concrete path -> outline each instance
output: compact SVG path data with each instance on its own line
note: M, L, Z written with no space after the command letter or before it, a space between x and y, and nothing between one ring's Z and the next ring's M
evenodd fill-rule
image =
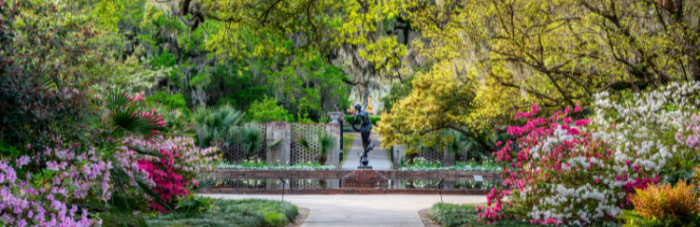
M310 213L302 227L359 227L363 226L382 227L424 227L418 212L419 210L427 208L440 201L440 195L285 195L283 199L300 207L310 208ZM485 203L487 199L483 196L443 195L444 203ZM232 199L255 198L281 200L281 195L204 195L211 197Z
M391 169L391 164L390 159L386 150L381 148L381 143L379 139L379 135L375 132L371 132L370 137L371 142L369 143L375 145L373 150L368 153L369 165L373 167L373 170L387 170ZM360 162L359 154L363 153L361 133L357 133L354 139L346 160L341 168L343 170L356 170Z

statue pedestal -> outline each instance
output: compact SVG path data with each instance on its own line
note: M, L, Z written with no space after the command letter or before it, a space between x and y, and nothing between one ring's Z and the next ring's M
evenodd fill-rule
M357 169L360 170L372 170L372 166L358 166Z

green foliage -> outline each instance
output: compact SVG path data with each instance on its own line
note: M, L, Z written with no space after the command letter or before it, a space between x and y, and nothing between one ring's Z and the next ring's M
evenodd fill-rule
M119 90L114 90L109 93L105 99L105 107L109 112L109 118L112 126L124 130L115 130L114 133L129 133L147 138L151 137L153 131L161 131L165 129L158 124L159 119L155 112L151 113L137 113L137 112L141 106L140 103L132 101L127 94ZM118 134L119 136L123 136L125 134Z
M259 128L249 125L241 128L239 132L240 134L240 138L239 142L243 143L243 146L247 160L252 160L253 156L257 154L264 139L264 136Z
M146 220L149 226L158 227L162 226L165 227L179 226L196 227L202 226L215 227L228 227L232 226L236 227L265 226L283 226L295 218L298 214L298 208L290 203L278 201L257 199L229 200L219 199L214 202L214 207L207 212L199 213L187 213L175 212L163 215L159 215Z
M163 91L157 91L154 95L150 96L146 99L149 103L158 103L162 104L169 110L181 110L189 115L190 111L187 107L186 101L182 93L169 94Z
M288 119L287 111L284 107L277 105L277 101L273 98L265 96L264 101L256 101L253 103L248 111L248 115L252 118L253 121L261 122L261 123L273 121L284 121Z
M21 153L17 148L13 146L9 146L4 142L0 141L0 157L11 159L13 159L19 157Z
M211 93L219 97L215 105L229 104L238 109L247 109L252 103L263 99L264 96L270 92L269 88L260 83L260 79L255 79L252 71L234 62L227 62L227 64L222 63L218 64L216 70L212 76L215 84L222 84L224 88L220 91L213 88L210 89Z
M329 133L324 130L321 130L317 132L315 137L313 141L310 141L305 138L299 138L299 143L302 147L308 151L311 151L317 154L317 159L321 165L325 164L329 151L333 149L333 147L337 146L337 140L333 135ZM318 149L314 150L311 146L311 143L314 143L318 145Z
M92 27L80 25L62 27L56 22L64 22L62 17L49 6L40 2L23 1L14 6L6 1L0 9L0 73L0 129L0 139L9 145L24 148L29 142L37 147L46 146L55 147L64 142L88 142L86 135L90 134L90 127L83 120L96 113L96 108L90 104L88 90L79 82L90 73L86 69L105 60L104 56L93 56L88 53L97 48ZM49 21L43 18L54 18ZM33 152L32 148L26 151Z
M272 226L283 226L289 222L289 221L285 216L283 213L272 211L274 212L269 212L265 213L264 218L267 223Z
M211 211L215 206L215 199L208 197L201 196L197 196L193 194L191 194L183 198L178 198L177 204L175 208L175 212L184 213L182 214L191 215L205 213Z
M447 144L445 151L449 152L457 161L460 158L465 154L464 160L476 159L481 161L485 159L489 159L488 148L485 148L481 145L489 141L499 141L505 139L506 134L497 134L491 138L490 138L483 134L481 134L476 137L470 137L466 136L462 133L452 130L448 130L443 133L444 138L452 138L451 142ZM462 128L463 132L464 131L470 132L468 128ZM478 140L485 141L480 143Z
M370 116L370 120L373 126L377 126L378 124L381 120L381 116L371 115ZM352 117L354 115L344 115L345 121L344 125L345 124L349 125L352 121L353 120ZM356 124L360 124L361 122L359 119L356 123Z
M388 94L380 99L383 103L385 111L391 111L393 105L409 95L413 88L411 84L415 76L411 75L405 81L397 83L393 83Z
M244 113L237 110L230 106L226 105L225 106L221 106L211 109L201 106L197 108L193 116L193 124L197 134L200 147L205 148L214 145L218 146L231 138L233 138L231 133L234 126L239 126L242 122Z
M431 219L439 223L445 227L478 227L497 226L501 227L522 226L541 226L539 225L535 225L528 222L513 220L504 220L496 223L488 224L482 221L481 223L477 222L480 218L476 215L480 212L476 212L477 205L471 204L458 204L436 203L430 209L428 215Z

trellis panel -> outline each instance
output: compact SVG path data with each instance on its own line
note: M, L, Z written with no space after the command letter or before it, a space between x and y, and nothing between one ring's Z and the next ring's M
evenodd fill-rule
M234 143L220 147L224 154L224 160L235 163L245 161L246 159L244 148L242 142L234 142ZM250 126L259 128L262 135L262 140L260 144L259 149L253 156L253 158L259 159L262 161L266 161L266 156L265 147L267 146L266 135L267 126L265 124L253 123L248 123L244 126ZM235 141L239 141L242 136L238 135ZM241 129L237 125L234 129L235 130Z
M318 132L322 132L326 129L324 124L301 124L295 123L291 125L291 164L304 163L304 162L315 161L317 160L317 155L313 152L320 149L319 144L315 143L315 138ZM309 143L312 149L310 151L303 148L299 143L299 140L302 138L306 139Z

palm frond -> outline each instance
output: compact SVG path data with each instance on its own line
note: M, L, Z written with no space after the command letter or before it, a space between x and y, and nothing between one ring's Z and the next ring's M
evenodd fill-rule
M146 150L138 148L132 147L129 148L135 151L135 152L140 154L154 156L160 158L164 158L165 156L159 152L155 150Z
M112 110L122 108L129 105L131 102L122 90L113 90L111 91L110 91L105 100L105 104L107 109Z
M283 140L281 139L279 139L277 140L267 144L266 150L268 150L274 147L280 145Z
M335 137L329 133L328 133L324 131L323 133L319 133L318 137L318 141L320 149L320 155L324 156L335 146L337 142Z
M311 148L309 141L305 138L299 138L299 140L298 141L300 146L309 151L312 151Z
M150 197L151 197L154 202L170 210L172 210L172 208L167 204L165 202L158 194L151 190L141 177L140 177L136 175L135 174L134 179L137 184L138 189L143 192Z
M240 139L243 145L248 157L253 156L251 155L258 151L262 142L263 138L262 132L259 128L248 125L240 129Z
M128 183L130 181L130 177L122 167L118 165L115 165L110 171L110 177L114 183L114 187L115 191L117 191L126 192Z

